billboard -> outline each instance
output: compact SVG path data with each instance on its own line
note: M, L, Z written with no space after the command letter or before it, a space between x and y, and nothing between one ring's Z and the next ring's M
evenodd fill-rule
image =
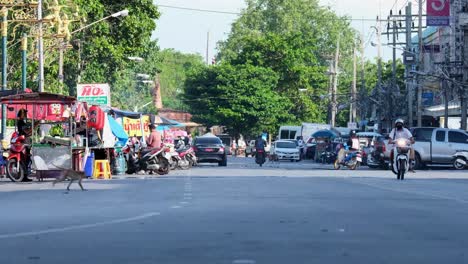
M79 101L86 102L91 105L102 105L111 106L110 93L110 86L107 84L77 84L77 100Z
M450 24L450 0L427 0L427 4L426 8L427 12L427 26L449 26Z
M128 135L129 137L136 136L142 136L140 119L133 119L125 117L123 117L123 127L125 131ZM150 120L150 116L144 115L143 117L142 115L143 128L143 132L145 135L143 136L148 136L150 132L149 130Z

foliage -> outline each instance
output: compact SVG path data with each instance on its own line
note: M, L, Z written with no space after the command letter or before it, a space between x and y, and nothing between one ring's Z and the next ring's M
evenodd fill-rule
M329 60L334 54L338 38L340 39L341 51L340 65L342 73L340 77L340 91L349 91L351 62L350 60L356 37L354 30L352 30L346 17L339 17L332 10L320 6L317 0L247 0L247 6L240 17L234 24L227 40L219 44L219 50L218 61L235 66L240 65L249 65L271 69L279 77L276 86L272 89L288 102L290 115L286 123L309 122L326 122L327 108L325 100L318 100L328 93L329 78L326 74L329 67ZM306 89L307 93L301 93L300 90Z
M187 77L184 98L187 104L191 107L195 122L200 122L209 126L220 124L226 126L227 130L234 135L239 135L240 133L257 134L263 131L275 131L277 124L290 118L287 110L290 106L288 102L272 89L278 84L278 76L271 69L249 65L236 65L223 64L210 67L203 66L195 68Z

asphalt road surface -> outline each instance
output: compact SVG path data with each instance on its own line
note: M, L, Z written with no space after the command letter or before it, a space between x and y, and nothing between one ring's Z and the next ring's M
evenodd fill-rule
M251 159L231 158L227 168L206 165L187 171L177 171L166 177L144 177L106 181L84 181L86 192L81 192L76 184L70 193L64 192L65 183L52 187L51 182L14 184L4 180L0 181L0 199L2 203L0 216L0 263L81 263L241 264L380 263L468 263L468 172L442 171L421 171L409 175L407 180L399 182L388 172L360 169L356 171L333 171L327 166L318 167L308 163L269 163L263 168L256 167Z

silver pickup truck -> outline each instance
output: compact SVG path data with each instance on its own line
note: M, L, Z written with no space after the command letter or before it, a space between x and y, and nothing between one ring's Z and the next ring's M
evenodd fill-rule
M453 165L454 160L453 155L460 150L468 150L468 134L466 131L460 130L440 128L426 127L418 127L410 129L415 139L415 144L413 145L415 152L416 169L425 167L427 165Z

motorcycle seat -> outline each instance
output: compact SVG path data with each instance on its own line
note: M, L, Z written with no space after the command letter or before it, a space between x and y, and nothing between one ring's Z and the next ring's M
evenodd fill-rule
M146 148L141 150L141 155L143 156L147 154L148 153L156 151L154 152L156 152L160 150L162 148Z

